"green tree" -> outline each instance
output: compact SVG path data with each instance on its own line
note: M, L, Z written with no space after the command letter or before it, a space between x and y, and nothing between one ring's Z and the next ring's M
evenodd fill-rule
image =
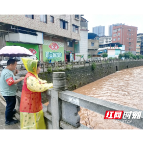
M119 57L117 58L122 59L123 56L124 58L124 55L123 54L119 54Z
M134 55L132 55L132 58L134 59L138 58Z
M103 58L108 57L108 54L107 53L103 53L102 56Z
M126 53L124 53L124 55L125 59L129 59L133 57L133 54L130 52Z

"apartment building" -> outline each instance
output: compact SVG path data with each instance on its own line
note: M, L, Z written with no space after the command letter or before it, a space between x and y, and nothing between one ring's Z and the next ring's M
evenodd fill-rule
M112 43L112 37L108 36L101 36L103 37L99 37L99 44L105 44Z
M75 59L75 52L74 48L75 42L80 40L80 23L81 15L0 15L0 48L1 48L6 45L15 45L22 46L28 49L35 54L39 60L44 61L50 60L53 61L59 61L70 60L70 53Z
M129 51L133 53L134 54L136 54L136 50L137 34L137 27L125 25L123 25L115 26L117 25L113 26L112 42L115 43L119 43L125 45L125 52L128 52Z
M143 55L143 33L139 33L138 35L137 33L137 37L136 50L136 54L138 55L142 54L140 55Z
M111 38L112 36L113 30L113 26L125 25L121 23L118 23L116 24L109 25L109 29L108 33Z

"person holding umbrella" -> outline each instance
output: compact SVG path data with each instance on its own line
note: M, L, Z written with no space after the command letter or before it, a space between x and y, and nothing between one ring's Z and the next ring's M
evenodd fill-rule
M40 72L40 63L38 60L34 60L26 58L22 58L22 60L26 69L28 72L25 77L23 86L22 91L20 106L20 119L21 129L46 129L45 122L44 123L43 109L41 101L41 92L43 92L51 88L53 88L53 84L51 83L47 83L47 81L43 80L41 80L38 76L38 75Z
M16 84L24 79L24 77L19 78L21 79L16 80L15 77L15 75L19 72L16 70L17 62L15 59L9 59L7 62L7 66L4 70L3 68L0 79L0 89L1 95L5 98L6 102L7 106L6 104L5 119L6 119L5 123L6 125L10 125L18 123L18 120L14 120L13 117L16 112L17 111L13 108L15 108L16 100L16 94L17 88ZM15 71L14 73L12 72Z

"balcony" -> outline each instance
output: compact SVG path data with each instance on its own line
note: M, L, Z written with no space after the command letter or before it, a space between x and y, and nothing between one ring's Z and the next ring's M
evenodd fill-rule
M88 23L86 22L80 22L80 26L82 30L83 29L88 30Z

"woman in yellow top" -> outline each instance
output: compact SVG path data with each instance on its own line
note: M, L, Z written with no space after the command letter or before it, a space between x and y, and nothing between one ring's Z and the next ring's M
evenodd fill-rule
M46 129L45 122L44 123L43 109L41 101L41 92L43 92L51 88L53 88L53 84L51 83L48 84L47 81L39 79L38 76L38 75L40 72L40 64L37 60L33 60L25 58L22 58L22 60L26 69L28 72L25 77L23 86L22 91L20 106L20 119L21 129Z

